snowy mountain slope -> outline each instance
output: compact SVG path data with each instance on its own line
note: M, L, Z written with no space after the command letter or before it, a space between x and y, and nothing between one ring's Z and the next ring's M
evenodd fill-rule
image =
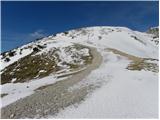
M122 27L87 27L89 28L85 28L74 30L72 30L67 32L61 33L41 39L41 40L34 42L28 44L13 50L9 52L4 53L0 56L2 64L1 69L13 63L23 57L32 53L33 52L33 48L39 45L41 45L47 48L43 50L49 49L56 46L66 46L72 42L78 42L82 43L82 42L94 44L99 47L104 48L108 47L109 48L116 48L128 53L137 55L143 57L151 57L156 58L158 54L156 50L157 47L153 47L156 46L152 41L153 40L153 36L148 34L130 30L130 29ZM11 57L7 54L12 53L15 55L11 55ZM7 62L4 61L7 61L6 58L12 59Z
M74 90L86 87L93 84L102 86L96 90L96 91L88 95L85 101L80 104L72 105L65 109L60 112L57 116L49 115L48 118L97 118L133 118L158 118L158 75L153 72L142 70L141 71L135 70L133 71L125 69L130 62L123 56L121 56L112 52L107 51L102 53L103 55L103 62L99 69L94 71L86 78L77 85L70 88L70 90Z
M81 66L85 65L90 62L92 58L89 53L89 49L88 48L81 45L75 44L72 44L68 45L64 46L66 47L61 47L55 46L57 47L52 46L49 50L48 47L45 49L40 51L37 47L36 49L37 50L28 55L24 57L10 65L6 67L2 73L2 84L6 83L11 82L14 77L17 80L13 82L24 82L26 79L27 81L34 78L43 77L48 75L52 73L59 72L57 71L63 70L63 72L71 70L74 68L77 68ZM32 48L35 49L35 48L36 47ZM16 57L16 56L17 55L13 56Z
M85 69L88 65L92 64L92 59L97 56L92 56L90 47L95 47L103 58L103 61L100 67L95 70L80 82L74 86L70 86L69 90L73 91L85 87L95 86L95 88L99 88L99 92L93 92L93 95L89 95L83 104L77 109L73 108L65 110L57 116L60 117L80 117L87 118L85 117L108 118L119 117L123 118L140 117L157 117L158 113L157 109L158 101L158 85L157 87L158 79L158 42L155 42L155 37L151 34L136 31L123 27L100 27L90 27L77 29L68 31L47 37L12 50L1 54L0 58L1 58L2 93L2 101L8 101L2 106L4 107L9 104L14 102L19 99L34 93L33 91L38 88L47 84L52 84L59 80L56 76L60 73L63 79L69 73ZM99 96L99 103L93 106L97 98L93 96ZM100 107L98 107L99 105L106 101L111 101ZM46 78L50 76L54 78L52 82ZM89 116L86 116L88 112L83 113L83 111L90 111ZM26 82L29 89L20 90L26 87ZM15 97L13 101L10 101L11 96ZM103 107L103 111L98 111L96 108L102 109ZM70 115L75 110L75 116ZM39 82L45 79L46 83ZM19 87L18 84L20 84L24 87ZM87 105L89 105L89 109L86 109ZM37 81L37 85L35 85L35 80ZM13 89L8 89L8 87L12 88L14 85ZM16 92L12 92L14 88ZM151 95L154 99L150 99ZM112 101L112 105L108 104ZM116 106L119 106L118 111ZM143 101L147 99L150 101ZM148 94L142 95L147 92ZM134 110L130 109L134 107ZM19 89L20 93L18 93Z

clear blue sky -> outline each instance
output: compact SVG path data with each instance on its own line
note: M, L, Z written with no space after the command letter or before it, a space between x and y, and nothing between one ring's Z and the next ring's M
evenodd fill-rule
M89 26L125 26L130 28L134 30L142 31L146 31L150 27L154 26L158 26L159 17L158 8L158 1L143 1L135 2L137 1L130 2L124 1L126 2L117 2L113 1L99 2L56 2L52 1L44 2L45 1L37 2L32 1L28 2L22 2L1 2L1 18L2 46L1 50L6 51L16 47L27 43L37 38L68 30L76 28L84 27Z

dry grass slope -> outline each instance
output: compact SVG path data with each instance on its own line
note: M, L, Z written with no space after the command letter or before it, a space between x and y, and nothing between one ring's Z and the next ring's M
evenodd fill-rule
M121 51L120 51L116 49L109 48L106 50L108 50L114 53L115 54L117 54L127 58L127 59L131 60L131 62L128 66L127 69L130 70L139 70L137 71L143 70L150 71L158 73L159 72L158 68L158 64L150 62L148 61L158 61L157 59L147 58L141 58L136 56L130 55Z
M19 82L23 82L28 81L35 78L41 78L47 76L52 73L54 73L65 68L58 66L58 63L62 61L57 53L58 49L55 48L46 53L39 54L35 54L39 52L34 52L27 56L17 61L5 68L4 72L1 75L1 84L9 83L12 82L16 83ZM89 56L80 56L74 53L72 57L79 57L85 62L82 64L80 64L80 61L74 61L73 63L69 63L65 62L63 64L68 66L71 71L81 67L83 67L88 64L91 64L92 62L92 58L93 58L90 52L89 50ZM75 48L76 50L77 51L87 47L82 45L76 44L72 45L74 46L69 46L65 48L65 51L70 52L71 52L71 49ZM14 79L16 79L15 81L11 81Z

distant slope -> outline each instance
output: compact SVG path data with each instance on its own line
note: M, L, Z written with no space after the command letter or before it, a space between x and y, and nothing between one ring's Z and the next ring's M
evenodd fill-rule
M154 27L150 28L147 32L147 33L155 35L155 37L159 37L159 27Z

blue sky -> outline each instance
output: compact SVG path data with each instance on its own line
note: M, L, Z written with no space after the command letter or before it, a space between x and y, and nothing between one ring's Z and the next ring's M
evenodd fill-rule
M45 1L37 2L32 1L28 2L21 1L23 2L9 2L1 2L1 32L2 46L1 51L6 51L27 43L37 38L57 33L76 28L84 27L89 26L125 26L130 28L134 30L142 31L146 31L150 27L154 26L158 26L159 17L158 8L158 1L135 1L131 2L127 1L121 2L112 1L94 2L57 2L53 1L43 2Z

